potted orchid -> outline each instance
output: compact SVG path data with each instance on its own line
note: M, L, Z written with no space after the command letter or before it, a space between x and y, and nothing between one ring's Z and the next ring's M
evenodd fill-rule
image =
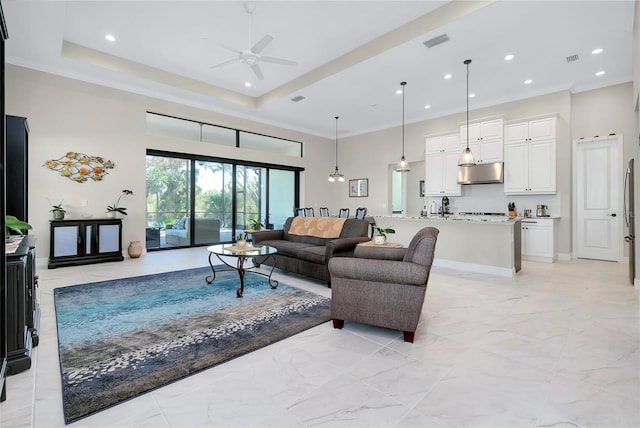
M124 189L118 198L115 204L107 206L106 212L109 217L115 217L116 213L119 213L123 215L129 215L126 211L127 207L120 207L119 204L122 197L132 195L134 194L132 190Z

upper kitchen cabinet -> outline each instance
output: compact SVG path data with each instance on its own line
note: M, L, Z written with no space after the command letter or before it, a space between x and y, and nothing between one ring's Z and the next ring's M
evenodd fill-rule
M461 150L460 145L459 138L458 134L449 134L445 135L426 138L426 153L439 153L453 151L457 151Z
M556 120L555 116L510 123L505 126L504 165L504 193L509 194L556 194Z
M457 183L457 172L458 168L457 161L461 150L458 133L426 138L425 183L425 194L429 196L461 196L461 185Z
M476 160L476 163L482 163L503 162L503 119L499 118L480 122L469 123L469 146ZM467 124L460 126L460 139L461 145L467 146Z

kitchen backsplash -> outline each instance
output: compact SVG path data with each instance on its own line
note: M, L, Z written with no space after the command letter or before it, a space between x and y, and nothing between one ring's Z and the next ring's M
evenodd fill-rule
M507 213L509 203L514 201L518 215L523 215L525 209L530 209L535 216L537 204L543 204L548 206L547 213L551 216L560 216L561 209L560 202L561 198L558 194L554 195L505 195L503 184L480 184L478 185L468 185L462 186L462 196L449 196L449 207L451 213L466 212L502 212ZM427 197L425 204L428 209L432 201L435 201L439 208L442 201L440 197ZM419 215L419 213L409 213L409 215Z

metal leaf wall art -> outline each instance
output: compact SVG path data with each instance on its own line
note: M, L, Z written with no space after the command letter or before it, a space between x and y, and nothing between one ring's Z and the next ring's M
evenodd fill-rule
M92 156L77 152L68 152L58 159L46 161L43 166L58 172L61 176L66 177L76 182L81 183L90 179L94 181L101 181L104 175L108 174L107 170L115 167L114 163L99 156Z

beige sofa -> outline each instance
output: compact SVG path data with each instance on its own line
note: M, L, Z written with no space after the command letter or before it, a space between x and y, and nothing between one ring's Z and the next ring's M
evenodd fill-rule
M209 218L195 218L195 240L194 244L204 244L220 242L220 231L221 223L219 219ZM184 222L184 227L180 227L181 223L180 221L171 225L167 225L165 233L166 241L167 245L183 246L190 245L190 231L191 225L190 218L187 217ZM180 224L176 229L176 223Z

